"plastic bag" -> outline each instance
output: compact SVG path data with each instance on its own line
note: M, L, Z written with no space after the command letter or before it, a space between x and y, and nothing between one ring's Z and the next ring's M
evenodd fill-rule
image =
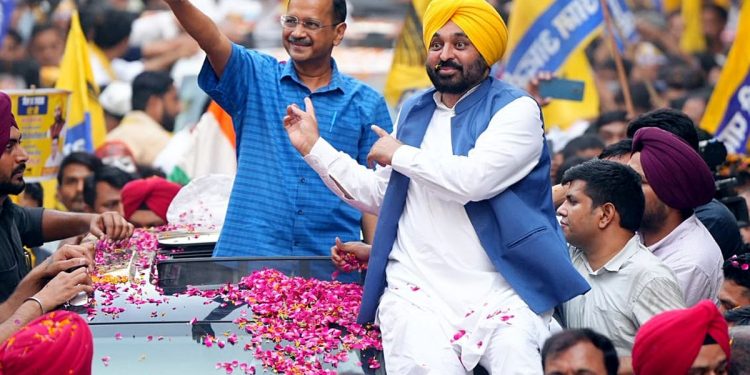
M212 174L195 179L181 189L170 205L167 214L169 225L192 225L203 230L219 232L223 225L234 180L232 176L216 174Z

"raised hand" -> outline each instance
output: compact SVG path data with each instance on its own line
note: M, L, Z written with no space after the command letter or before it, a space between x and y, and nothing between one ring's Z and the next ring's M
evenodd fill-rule
M304 156L310 153L312 148L320 137L314 108L311 99L308 97L304 99L305 105L305 110L300 109L296 104L292 104L287 107L287 114L283 120L284 127L288 134L292 145Z
M542 97L539 91L539 86L541 81L548 81L556 77L552 73L548 72L539 72L529 81L527 87L527 92L538 102L539 106L543 107L551 103L551 99L549 98Z
M372 125L371 129L380 137L372 147L366 161L370 167L374 167L375 162L376 163L382 166L391 165L393 155L400 146L403 144L377 125Z

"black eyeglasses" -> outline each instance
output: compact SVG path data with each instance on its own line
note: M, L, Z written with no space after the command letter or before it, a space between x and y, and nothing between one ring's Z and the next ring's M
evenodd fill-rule
M342 22L328 25L323 25L320 21L311 19L301 20L295 16L282 15L280 18L280 23L283 27L288 28L296 28L300 23L306 30L313 31L317 31L325 27L336 26Z

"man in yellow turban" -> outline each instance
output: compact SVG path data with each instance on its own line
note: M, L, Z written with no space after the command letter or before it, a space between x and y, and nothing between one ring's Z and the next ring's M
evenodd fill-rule
M426 69L435 87L404 102L394 136L374 125L372 130L380 137L368 154L368 162L381 165L375 170L358 167L354 159L336 150L319 132L312 103L307 98L305 111L294 105L288 107L284 123L292 144L334 193L357 209L378 215L378 224L369 259L359 323L376 322L381 326L386 369L392 374L465 374L480 365L494 374L517 373L543 373L539 351L548 334L552 308L590 289L572 265L552 205L549 175L550 162L539 107L527 93L489 76L489 67L503 56L508 30L495 9L483 0L432 0L424 15L424 37L427 48ZM337 252L347 252L351 247L336 245Z

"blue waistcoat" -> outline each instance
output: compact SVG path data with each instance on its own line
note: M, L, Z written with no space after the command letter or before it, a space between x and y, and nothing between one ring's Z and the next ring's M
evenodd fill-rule
M556 219L551 194L550 173L550 158L543 137L540 141L545 144L537 165L526 177L491 199L465 204L466 211L483 247L497 270L533 311L539 314L550 310L559 304L588 291L590 287L572 265L564 238ZM380 211L365 282L363 298L358 319L359 323L373 322L379 301L386 285L386 267L398 230L398 223L404 207L410 179L402 174L392 171ZM478 89L460 101L455 108L455 115L451 121L451 140L454 155L467 155L496 112L512 101L526 94L513 86L490 77L481 83ZM403 143L419 148L436 107L433 89L406 101L401 112L397 129L397 138Z

